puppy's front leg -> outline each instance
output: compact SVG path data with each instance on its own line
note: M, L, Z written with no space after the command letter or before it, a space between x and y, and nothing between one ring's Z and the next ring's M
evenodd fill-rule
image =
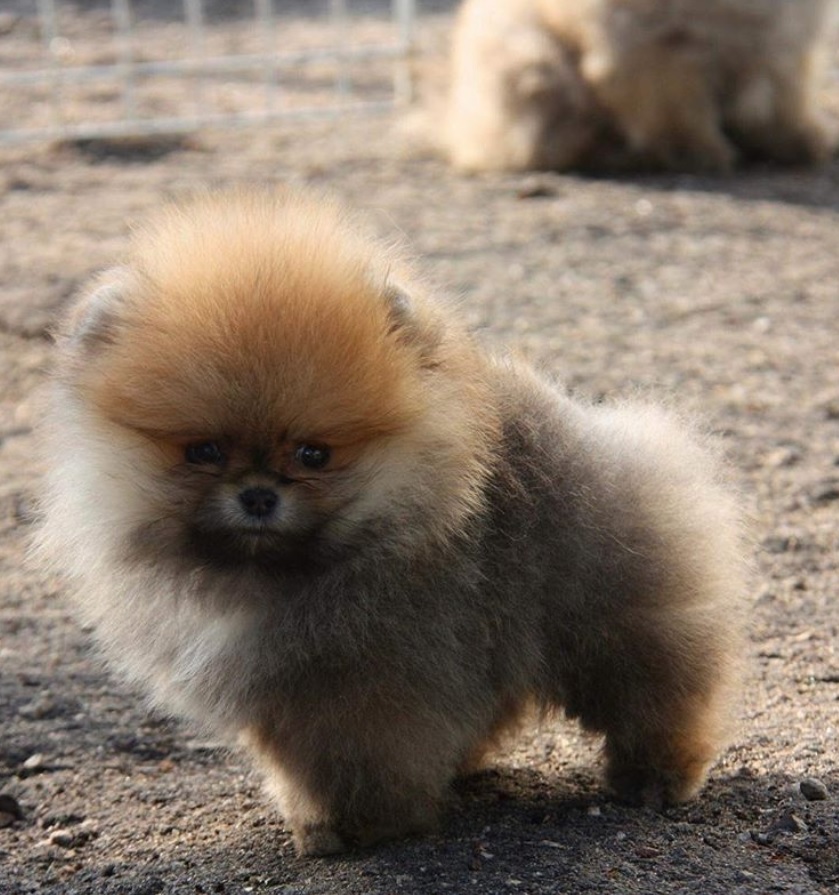
M402 836L427 832L436 826L439 808L458 761L445 736L437 739L411 725L400 725L397 720L388 726L379 726L373 718L368 729L355 731L318 723L287 737L279 730L266 725L247 730L246 743L257 757L265 773L268 789L279 803L286 822L292 832L298 854L311 856L332 854Z

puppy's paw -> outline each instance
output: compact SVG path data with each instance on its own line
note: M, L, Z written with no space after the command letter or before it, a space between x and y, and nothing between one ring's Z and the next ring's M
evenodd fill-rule
M622 750L607 741L607 783L619 798L631 804L659 810L691 799L701 788L716 750L709 743L699 742L690 745L669 741L648 750Z
M307 824L294 830L293 840L297 854L303 857L320 857L339 854L348 850L349 846L342 836L335 830L323 824Z
M608 773L608 782L610 787L620 800L637 807L646 807L656 811L661 811L666 807L686 801L693 796L700 786L704 775L692 779L682 778L675 774L662 772L652 768L621 766L610 766Z

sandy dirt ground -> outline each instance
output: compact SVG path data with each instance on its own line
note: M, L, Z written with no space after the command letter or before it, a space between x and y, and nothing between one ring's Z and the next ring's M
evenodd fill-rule
M31 147L0 151L0 892L105 895L416 893L694 893L827 895L839 885L839 445L839 162L816 171L751 171L720 180L681 176L593 180L555 174L458 178L433 158L404 153L391 135L393 121L385 117L291 124L131 146ZM582 394L612 398L647 391L702 415L723 439L751 518L750 653L736 736L697 802L661 814L617 805L600 787L598 746L558 719L523 731L489 770L456 785L440 833L331 860L296 859L282 821L262 797L259 779L241 756L225 752L187 726L146 711L141 697L103 670L61 584L24 561L40 468L34 452L35 395L50 361L48 330L56 312L91 272L120 258L131 224L162 200L208 185L295 183L328 190L370 211L383 233L397 233L421 257L428 276L462 300L463 313L489 339L511 344Z

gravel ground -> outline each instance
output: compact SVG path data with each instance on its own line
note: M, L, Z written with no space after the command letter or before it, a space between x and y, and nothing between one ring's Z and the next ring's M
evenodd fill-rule
M128 145L41 147L0 151L0 794L0 892L135 895L214 893L583 893L829 893L839 884L839 609L839 366L837 362L839 163L809 172L750 171L724 180L672 176L614 180L545 175L457 178L438 161L400 150L388 118L363 118ZM202 740L194 730L146 711L140 697L105 673L62 592L63 586L23 560L39 466L33 458L34 399L49 360L48 328L56 311L89 274L121 255L131 223L166 198L207 184L292 182L330 191L370 211L384 233L398 233L422 258L429 277L462 298L463 313L490 339L509 343L584 394L613 396L647 391L702 415L721 434L750 514L754 557L749 674L740 705L740 730L698 801L664 814L628 809L610 800L598 784L598 746L565 723L542 722L512 741L492 769L458 784L439 834L334 859L300 861L246 761Z

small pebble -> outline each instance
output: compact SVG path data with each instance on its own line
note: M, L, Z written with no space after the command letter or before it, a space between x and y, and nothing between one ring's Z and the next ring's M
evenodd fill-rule
M764 549L771 553L777 554L791 552L800 552L807 549L808 543L805 537L796 532L784 532L769 536L763 540L762 545Z
M44 841L45 844L65 849L76 849L83 846L97 837L98 833L92 822L86 821L79 827L74 829L70 829L63 827L53 830Z
M828 791L826 785L820 780L813 778L805 778L800 781L799 788L802 795L809 801L822 801L828 799Z
M772 823L766 833L770 834L783 832L798 833L808 832L808 827L804 821L789 808L776 820Z
M521 200L543 198L551 198L557 196L557 191L556 187L544 181L534 179L521 184L516 191L516 198Z
M800 832L798 833L808 832L808 826L801 818L794 814L790 814L788 822L789 826L792 832Z
M769 453L765 458L765 464L770 467L777 468L788 468L799 464L803 458L803 453L800 448L788 446L777 448Z
M826 504L834 501L839 500L839 482L827 480L818 484L811 493L811 499L816 504Z
M37 771L43 769L45 762L45 756L41 753L35 753L28 758L23 762L22 767L25 771Z
M76 838L74 833L69 830L60 828L51 832L47 840L49 844L58 846L62 848L71 848L75 844Z
M29 719L40 720L47 718L56 713L58 706L55 700L51 697L45 694L22 707L19 712L22 717ZM32 756L29 760L36 757Z

